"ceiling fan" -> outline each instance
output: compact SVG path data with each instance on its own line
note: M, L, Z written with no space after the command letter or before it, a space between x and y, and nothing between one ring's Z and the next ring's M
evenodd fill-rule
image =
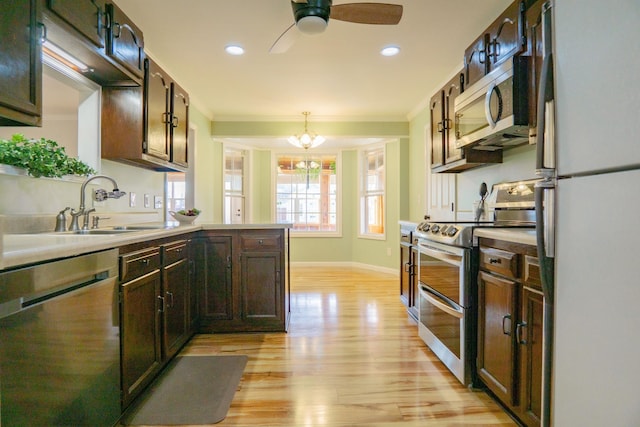
M332 0L291 0L291 4L295 21L278 38L269 50L270 53L284 53L290 48L301 34L318 34L324 31L328 24L329 18L342 21L365 24L390 25L397 25L402 17L403 5L380 3L351 3L332 5Z

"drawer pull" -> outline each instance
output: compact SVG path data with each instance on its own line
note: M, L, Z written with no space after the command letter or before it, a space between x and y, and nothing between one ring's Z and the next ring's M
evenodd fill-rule
M495 258L489 258L489 263L492 264L501 264L501 259Z
M141 260L141 263L144 265L149 265L150 261L148 258L145 258Z
M260 245L264 245L262 244L264 243L262 239L258 240L258 242Z

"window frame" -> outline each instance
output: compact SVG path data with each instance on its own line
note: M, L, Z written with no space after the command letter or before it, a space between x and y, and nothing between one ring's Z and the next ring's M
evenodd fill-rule
M282 150L274 150L271 152L272 176L272 193L271 214L272 222L277 223L277 205L278 196L277 192L278 174L278 161L280 157L289 155L298 157L307 155L312 158L315 156L331 156L335 155L335 182L336 190L335 194L336 206L336 227L335 231L322 231L296 230L292 227L290 230L290 237L342 237L342 225L343 221L342 202L342 150L315 150L310 153L284 149Z
M245 147L224 142L222 146L222 222L225 224L232 224L226 222L227 196L227 191L225 187L226 179L226 154L227 150L233 151L241 153L243 159L242 182L242 191L240 196L243 202L243 220L242 225L250 222L249 212L250 199L249 195L250 169L250 157L251 151Z
M358 238L376 240L386 240L387 224L386 226L387 212L387 149L386 144L374 144L358 150ZM382 197L382 221L383 233L373 233L365 231L366 216L369 212L366 208L366 203L368 196L374 195L379 193L379 191L367 191L368 168L364 166L367 164L367 154L382 150L383 162L383 187L381 195Z

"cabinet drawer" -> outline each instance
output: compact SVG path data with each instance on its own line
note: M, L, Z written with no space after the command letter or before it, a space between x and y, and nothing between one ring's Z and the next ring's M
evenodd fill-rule
M537 257L529 256L525 256L524 267L524 281L527 286L540 290L542 290L542 285L540 275L540 268L539 261Z
M495 272L504 276L512 278L519 278L520 274L518 261L519 255L512 252L486 247L480 247L480 268Z
M167 244L162 246L163 252L163 264L166 265L172 264L178 261L187 257L187 241L182 240Z
M241 249L252 251L250 250L258 251L267 250L280 249L282 244L281 236L277 235L241 235Z
M153 247L142 250L125 254L120 257L120 279L122 283L144 275L152 271L160 268L161 264L160 248L156 247Z

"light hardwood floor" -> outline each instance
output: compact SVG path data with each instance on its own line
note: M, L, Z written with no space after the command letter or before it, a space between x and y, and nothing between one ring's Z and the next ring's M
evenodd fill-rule
M370 427L455 426L502 426L516 424L483 392L471 391L460 384L438 360L418 337L417 324L409 318L399 299L398 276L356 268L293 267L291 272L292 298L292 315L288 333L262 334L230 334L198 335L182 350L182 355L246 354L249 360L226 419L216 425L225 426L366 426Z

